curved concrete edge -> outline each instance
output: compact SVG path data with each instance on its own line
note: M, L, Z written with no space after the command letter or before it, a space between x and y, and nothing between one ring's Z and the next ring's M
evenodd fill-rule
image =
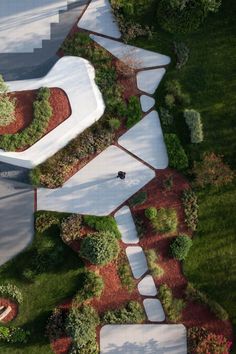
M26 80L7 82L10 91L17 91L38 89L43 86L61 88L67 94L71 107L71 116L66 120L25 151L19 152L6 152L0 149L0 161L27 168L33 168L47 159L70 142L74 138L99 119L104 114L105 106L101 93L95 82L95 71L91 64L86 59L69 56L65 56L59 60L48 73L47 75L41 78L37 79Z

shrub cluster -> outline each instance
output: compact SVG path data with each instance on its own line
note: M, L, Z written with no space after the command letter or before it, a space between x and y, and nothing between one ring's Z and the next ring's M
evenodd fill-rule
M78 279L80 286L80 288L77 292L74 298L74 301L76 304L80 304L85 301L89 299L91 299L95 297L100 297L104 288L104 283L102 277L95 273L96 272L89 271L85 271L79 275L79 279Z
M216 315L216 317L222 320L227 320L229 317L227 312L226 311L220 304L213 300L208 298L208 296L199 290L194 287L193 284L189 283L188 284L186 290L186 294L187 298L194 301L199 302L208 306L209 306L210 310Z
M121 235L114 217L110 216L96 216L84 215L83 218L83 222L88 226L100 232L101 231L108 231L112 233L119 239L121 238Z
M127 111L126 116L127 116L127 120L126 124L127 128L131 128L134 125L140 120L142 116L142 112L140 104L139 98L135 96L132 96L129 100L127 107Z
M52 115L52 108L49 101L50 95L50 91L47 87L43 87L38 90L37 98L35 102L34 100L33 107L33 120L30 125L21 132L14 134L6 134L0 137L0 146L5 150L11 151L15 151L18 149L33 145L37 141L46 133L49 121Z
M185 302L181 299L174 298L171 289L166 284L162 284L159 289L159 296L165 311L170 321L175 323L181 320L182 314L182 310L183 310L185 306Z
M169 80L171 81L167 81L165 87L166 94L165 99L166 106L170 109L177 105L188 105L190 102L190 98L188 94L184 93L183 94L182 87L179 81L175 80Z
M161 107L160 108L160 116L162 124L167 127L171 125L172 125L173 121L174 121L174 117L173 116L170 112L169 109L168 109Z
M177 135L172 133L166 133L168 134L164 134L165 141L167 149L169 161L169 167L179 170L185 170L188 166L188 158L183 148Z
M152 213L152 217L151 217L150 221L154 230L157 232L164 233L175 232L177 228L178 222L177 214L175 209L169 208L161 208L156 210L156 213ZM152 207L152 210L156 209L154 208ZM145 214L146 216L146 211Z
M36 213L35 226L36 231L40 233L42 233L48 229L53 225L58 225L60 222L58 218L54 215L50 213L44 212L39 212L41 213Z
M143 308L138 301L130 301L127 305L119 309L114 310L110 310L105 313L102 319L102 322L106 324L136 324L141 323L145 320L145 316Z
M203 134L203 127L200 113L193 109L185 109L184 113L185 121L189 128L191 133L191 142L194 143L200 143L202 142L204 137Z
M68 217L61 222L61 230L60 235L62 239L65 243L69 243L79 238L81 233L82 216L77 214L73 214Z
M192 189L187 189L183 191L182 198L183 205L184 209L185 217L185 221L187 225L191 230L195 231L197 227L198 221L198 209L199 209L197 196Z
M124 262L121 263L118 268L118 272L122 286L130 292L135 288L135 284L134 279L132 274L131 269L128 263L124 261Z
M177 259L181 261L185 259L187 256L190 249L192 245L192 239L187 235L180 235L175 238L175 240L171 243L170 247L172 256Z
M0 75L0 126L6 126L10 124L14 121L15 121L15 100L10 98L7 94L8 88L3 79L2 75Z
M3 297L10 298L15 301L19 303L20 305L23 301L23 297L22 294L20 290L17 286L7 283L9 284L4 285L0 285L0 296Z
M16 327L10 327L0 326L0 342L15 343L19 343L23 344L27 343L28 340L30 335L30 332L23 329L24 328Z
M99 324L100 320L98 315L96 311L93 307L87 305L83 305L80 307L72 307L66 321L66 327L67 333L71 336L73 343L73 347L70 353L89 353L94 354L98 353L98 350L96 342L96 328Z
M174 42L174 50L176 57L176 68L180 70L183 66L185 66L189 58L189 48L187 47L185 43L181 42Z
M109 263L113 260L116 259L119 253L119 245L117 240L114 234L108 231L104 231L98 233L90 234L82 240L81 245L80 253L81 257L85 258L93 264L98 265L105 265Z
M145 250L146 259L147 259L148 268L151 274L154 278L161 278L164 274L164 270L161 266L157 264L158 258L156 251L153 249L147 249L149 250Z

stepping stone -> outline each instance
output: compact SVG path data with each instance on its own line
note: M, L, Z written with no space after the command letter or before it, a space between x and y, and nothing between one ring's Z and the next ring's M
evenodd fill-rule
M125 44L121 42L106 38L94 35L90 35L91 38L107 50L113 55L119 59L126 63L128 58L128 65L136 69L150 68L151 67L168 65L170 62L170 57L154 52L133 46ZM132 60L134 62L131 64Z
M148 111L153 107L155 103L155 99L149 96L145 95L141 95L140 99L141 107L143 111L143 112L147 112Z
M116 223L117 221L118 228L122 236L122 240L124 243L131 244L135 244L139 242L139 240L135 224L134 223L132 215L130 210L128 206L125 206L119 210L115 215Z
M0 314L0 321L3 321L8 315L12 310L11 306L7 306L4 311ZM1 310L3 310L2 308Z
M165 314L163 310L163 308L159 300L155 299L145 299L143 302L144 307L147 315L148 320L152 322L163 322L165 319Z
M147 296L156 296L157 294L157 290L152 276L151 275L147 275L139 282L138 286L138 290L140 294L140 295Z
M121 34L115 19L112 13L111 6L109 0L92 0L84 14L80 20L77 26L86 30L97 33L109 36L115 38L120 38Z
M138 123L119 138L118 142L121 146L152 166L157 169L165 169L168 165L168 157L164 140L161 126L158 114L156 111L152 111L147 115Z
M137 85L140 90L144 92L146 92L150 94L154 94L164 75L166 71L164 68L160 68L162 69L157 69L141 71L137 74Z
M146 257L141 247L137 246L130 246L126 248L126 254L128 258L130 265L134 278L138 279L144 274L148 271L147 260L146 262Z

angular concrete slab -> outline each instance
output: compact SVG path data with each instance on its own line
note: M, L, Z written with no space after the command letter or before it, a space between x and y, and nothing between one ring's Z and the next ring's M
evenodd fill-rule
M165 319L165 314L163 310L163 308L159 300L155 299L145 299L143 302L143 303L148 320L152 322L163 322Z
M94 215L107 215L116 209L131 196L156 176L152 170L122 150L115 146L110 146L67 181L61 188L55 189L38 189L37 197L37 202L38 210L48 210L64 212L70 212ZM117 178L117 173L120 169L126 172L126 178L123 180Z
M133 275L136 279L138 279L148 271L147 260L146 262L146 257L141 247L137 246L130 246L126 248L126 254L128 258Z
M156 296L157 294L157 290L152 276L151 275L147 275L139 282L138 286L138 290L141 295L146 296Z
M89 31L109 36L115 38L120 38L121 34L118 26L114 17L112 13L111 6L109 0L92 0L81 19L78 23L78 27Z
M94 35L90 35L91 38L107 50L113 55L135 69L140 69L159 66L164 66L170 64L170 57L154 52L133 46L125 44L121 42L106 38Z
M165 169L168 165L168 157L161 126L159 117L157 111L152 111L146 116L138 123L119 138L118 143L123 147L135 155L152 166L157 169Z
M163 67L159 69L147 70L138 72L137 77L137 85L140 90L144 92L146 92L150 94L154 94L164 75L166 71Z
M103 326L100 332L100 354L173 354L187 354L187 336L185 327L182 325L152 324L134 325L109 325Z
M118 212L114 215L120 232L122 236L122 241L127 244L136 244L140 241L139 240L135 224L130 210L128 206L124 206L124 207L117 211Z
M91 64L86 60L78 57L66 56L57 61L57 62L45 77L37 79L14 81L7 82L11 91L17 91L38 89L43 86L50 87L58 87L65 91L68 97L71 107L72 112L70 117L25 151L19 152L6 152L0 149L0 161L8 163L22 167L31 168L41 163L54 154L85 129L91 125L100 118L103 114L105 107L102 96L95 82L95 71Z
M145 95L141 95L140 99L141 107L144 113L145 112L146 112L150 110L155 104L155 99L149 96Z

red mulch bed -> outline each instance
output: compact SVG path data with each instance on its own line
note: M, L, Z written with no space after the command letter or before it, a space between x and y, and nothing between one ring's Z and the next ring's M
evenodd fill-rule
M12 309L8 315L0 322L5 323L6 323L13 320L17 315L18 313L18 304L15 302L9 299L4 298L0 298L0 306L4 306L6 307L11 306L11 310Z
M16 117L15 121L8 125L4 127L0 127L0 134L14 134L22 131L29 126L33 119L33 103L36 99L37 93L38 90L31 90L27 91L13 92L9 94L9 96L16 99L16 112L15 110ZM64 121L71 115L71 109L70 104L68 98L66 94L62 89L56 88L50 88L51 95L49 100L53 110L53 113L48 125L47 130L45 135L55 128ZM28 148L27 146L24 150Z

